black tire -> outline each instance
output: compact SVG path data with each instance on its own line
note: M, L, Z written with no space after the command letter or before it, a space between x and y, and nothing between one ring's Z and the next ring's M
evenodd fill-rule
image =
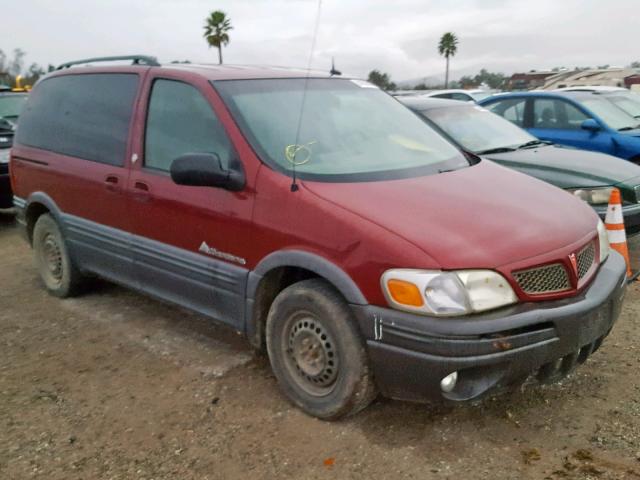
M38 218L34 227L32 244L34 249L36 266L43 282L48 291L53 295L62 298L72 296L78 293L82 280L82 275L73 263L69 255L67 246L59 227L57 223L51 215L43 214Z
M364 342L358 331L353 315L342 296L322 279L310 279L289 286L278 295L271 306L266 323L266 337L267 349L272 368L282 391L291 402L310 415L327 420L331 420L357 413L369 405L377 393L370 368Z

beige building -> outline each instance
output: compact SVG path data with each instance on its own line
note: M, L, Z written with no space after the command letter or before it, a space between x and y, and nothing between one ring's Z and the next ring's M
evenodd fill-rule
M608 68L606 69L596 69L572 71L563 71L551 76L547 77L542 88L546 90L551 90L559 88L582 86L598 86L629 87L627 79L638 75L640 70L631 68Z

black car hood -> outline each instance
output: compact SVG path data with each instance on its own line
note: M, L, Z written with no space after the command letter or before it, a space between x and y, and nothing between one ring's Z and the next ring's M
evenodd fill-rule
M548 182L562 188L570 188L608 186L626 183L630 180L640 176L640 166L627 161L606 154L550 145L540 147L523 149L511 152L492 154L482 156L504 165Z

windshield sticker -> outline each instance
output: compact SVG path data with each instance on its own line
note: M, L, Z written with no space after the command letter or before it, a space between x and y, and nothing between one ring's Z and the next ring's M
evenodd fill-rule
M367 88L380 89L377 86L367 81L355 79L351 79L351 82L358 86L362 88Z

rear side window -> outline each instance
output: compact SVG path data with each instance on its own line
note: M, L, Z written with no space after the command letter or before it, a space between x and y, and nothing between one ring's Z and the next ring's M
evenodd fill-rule
M523 127L524 125L524 118L526 98L518 98L514 99L508 99L489 104L486 108L494 113L502 116L506 119L518 126Z
M20 124L16 138L16 143L87 160L119 166L124 164L130 122L138 84L138 76L134 74L81 74L79 75L68 75L46 79L35 88L20 118Z
M207 100L195 87L178 81L160 79L154 82L148 109L145 144L145 166L157 170L168 171L173 160L187 153L214 153L218 155L223 168L228 168L233 152L231 144L222 125L216 116Z

